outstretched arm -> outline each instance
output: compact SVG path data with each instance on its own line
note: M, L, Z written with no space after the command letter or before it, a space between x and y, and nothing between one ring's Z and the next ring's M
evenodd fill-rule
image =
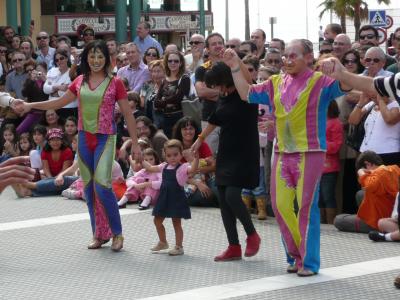
M371 93L377 93L373 82L373 78L365 76L362 76L348 72L338 59L332 57L322 61L320 65L323 73L340 81L342 90L349 90L353 88L364 92Z

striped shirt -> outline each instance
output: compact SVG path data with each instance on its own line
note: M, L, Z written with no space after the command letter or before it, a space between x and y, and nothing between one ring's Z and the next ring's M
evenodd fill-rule
M389 97L389 98L397 100L398 101L400 105L400 73L397 73L389 77L378 77L374 79L374 84L375 88L380 95L384 97Z
M261 84L252 86L249 91L249 102L254 103L270 105L276 126L276 142L275 151L289 153L316 151L326 151L326 134L327 110L330 102L343 94L339 86L339 82L328 77L319 72L315 72L308 70L294 77L287 74L271 76L269 80Z

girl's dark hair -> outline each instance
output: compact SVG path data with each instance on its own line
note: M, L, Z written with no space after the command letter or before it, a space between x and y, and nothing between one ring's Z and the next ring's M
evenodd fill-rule
M44 61L39 61L41 62L36 62L36 66L40 66L47 71L47 63Z
M141 122L143 122L145 126L149 127L150 131L150 139L153 138L156 133L158 129L157 128L147 116L138 116L140 117L136 118L136 123Z
M140 107L140 103L141 101L140 96L137 92L131 91L129 92L128 93L128 101L133 101L135 103L136 107Z
M74 122L75 125L78 125L77 118L74 116L68 116L65 121L66 124L67 121L71 121Z
M157 54L157 59L160 59L160 55L159 50L155 47L152 46L152 47L147 48L147 49L143 55L143 61L147 66L147 61L146 56L149 50L155 50Z
M346 52L345 52L341 60L341 63L344 64L344 61L346 57L348 54L352 54L356 57L357 71L358 73L362 73L364 70L364 66L361 64L359 51L355 50L356 49L352 49Z
M195 130L195 133L193 142L201 132L200 128L196 121L191 117L190 116L186 116L177 121L177 122L174 127L173 132L173 138L183 142L183 139L181 130L187 126L193 126Z
M356 161L356 170L358 170L366 167L365 163L368 162L370 163L378 166L383 165L383 161L381 157L376 153L373 151L368 150L366 151L361 153L358 157Z
M5 142L4 137L4 132L7 130L12 132L14 136L14 144L16 144L18 140L18 136L17 134L15 125L9 123L4 126L1 132L1 142L0 144L1 148L3 147Z
M35 125L32 131L32 135L36 133L38 133L44 136L45 137L46 137L47 131L46 127L42 125L38 124L36 125Z
M160 164L160 160L158 155L156 151L152 148L146 148L143 152L143 156L146 155L150 155L154 157L155 159L155 163L156 165Z
M72 67L71 66L70 56L67 50L63 49L57 49L54 55L53 60L55 64L56 58L57 57L55 56L60 55L66 58L67 59L67 63L68 67Z
M331 101L328 107L328 112L327 114L330 119L339 117L340 113L339 107L336 101L334 100L332 101Z
M96 40L89 42L85 47L81 55L81 65L80 63L81 72L83 75L85 83L89 80L89 76L91 71L88 62L88 58L89 52L93 50L93 51L100 50L105 57L105 65L103 70L105 76L110 76L110 68L111 64L110 57L107 45L106 44L103 40Z
M163 63L166 75L169 76L171 75L171 72L168 66L168 60L170 55L173 54L178 56L180 61L180 65L179 70L177 76L179 79L185 72L186 68L185 61L184 57L181 52L172 50L173 51L167 51L164 55L163 59Z
M205 83L207 87L218 86L230 87L234 86L234 83L232 75L231 70L225 63L221 62L218 62L212 66L212 68L205 73Z
M31 135L27 132L23 132L25 133L21 133L18 140L18 147L21 153L22 151L22 150L20 146L20 140L23 139L27 139L29 141L30 145L30 151L33 147L33 141ZM29 154L29 151L28 152Z

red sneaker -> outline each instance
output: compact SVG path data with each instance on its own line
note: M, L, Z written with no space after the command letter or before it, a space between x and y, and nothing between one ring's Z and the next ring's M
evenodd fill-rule
M227 249L219 255L214 258L214 261L218 262L221 261L225 261L240 260L242 259L242 255L241 246L239 245L229 245Z
M246 240L247 244L246 243L245 255L246 257L250 257L256 255L259 250L260 242L261 244L261 239L257 233L258 232L254 232L254 233L248 236Z

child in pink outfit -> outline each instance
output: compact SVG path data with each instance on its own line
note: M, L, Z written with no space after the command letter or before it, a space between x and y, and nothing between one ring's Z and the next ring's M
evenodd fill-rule
M134 203L143 200L139 206L139 210L143 210L148 209L151 205L155 205L159 194L159 190L152 187L146 186L142 183L161 181L161 172L149 172L144 168L139 171L135 173L135 175L127 179L126 183L128 188L124 195L118 203L119 207L125 207L126 203L130 202ZM148 148L143 151L143 157L145 161L152 165L158 165L159 161L157 153L151 148Z

